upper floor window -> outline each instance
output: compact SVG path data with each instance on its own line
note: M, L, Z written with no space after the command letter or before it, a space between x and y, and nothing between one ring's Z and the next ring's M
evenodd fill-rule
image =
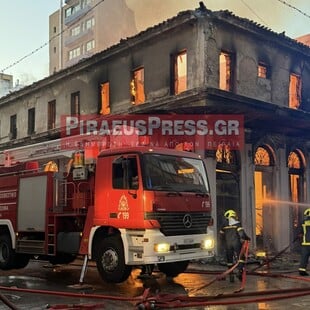
M92 0L82 0L81 3L81 7L83 8L88 5L91 4Z
M30 135L34 133L35 131L35 108L31 108L29 109L28 110L28 135Z
M266 63L259 62L258 67L258 77L261 78L266 79L270 79L270 67L265 64Z
M92 41L88 41L86 44L86 52L90 51L91 50L95 47L95 40L90 40Z
M76 92L71 94L71 115L80 115L80 92Z
M80 34L80 27L81 29L80 25L77 26L71 29L71 36L76 36Z
M12 139L16 139L17 137L17 115L15 114L10 116L10 127L9 138Z
M48 128L47 128L48 130L57 128L56 127L56 100L51 100L53 101L48 102Z
M81 55L81 49L82 48L78 47L70 51L69 52L69 60L70 60L77 57Z
M221 52L220 54L219 63L219 88L223 90L230 91L234 90L233 89L233 55L230 53L225 52Z
M82 26L84 31L92 28L93 26L94 28L95 22L95 18L93 17L91 18L90 18L84 22Z
M74 14L81 9L80 4L76 4L78 5L72 6L70 7L65 10L65 16L66 18Z
M172 74L173 78L172 93L176 95L187 90L187 54L186 50L172 56L173 71Z
M301 78L299 75L295 74L290 74L289 91L289 107L291 108L298 109L300 105L301 101Z
M132 72L132 79L130 83L130 87L131 99L132 104L140 104L145 102L144 82L144 68L140 68L135 70Z
M100 84L100 94L101 104L101 108L99 113L105 115L110 114L110 102L109 91L110 85L109 87L109 82L105 82L105 83Z

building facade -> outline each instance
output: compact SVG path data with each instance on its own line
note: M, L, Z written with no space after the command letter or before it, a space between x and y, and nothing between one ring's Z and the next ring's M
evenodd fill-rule
M213 150L206 148L201 154L205 159L212 191L214 226L216 232L221 224L223 212L227 209L235 208L252 240L251 245L254 250L264 249L271 252L280 250L289 245L292 251L297 249L293 241L304 209L310 202L309 182L310 178L309 156L310 152L310 47L243 18L238 17L227 11L210 11L202 5L195 10L181 12L176 16L144 31L51 76L0 99L1 130L0 150L60 138L61 115L91 114L104 115L138 113L215 114L244 115L245 137L244 148L234 151L224 147ZM222 248L218 245L219 254Z
M13 76L8 74L0 73L0 97L1 97L7 94L13 87Z
M133 11L128 8L124 0L105 1L99 0L66 0L64 6L61 5L59 10L50 15L49 20L49 72L52 74L76 63L82 59L89 57L124 39L137 33L135 22L135 17Z

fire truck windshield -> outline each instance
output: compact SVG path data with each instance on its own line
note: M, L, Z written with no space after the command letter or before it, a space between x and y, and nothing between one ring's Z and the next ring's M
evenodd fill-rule
M167 191L190 192L201 193L205 194L209 192L208 182L203 162L199 159L184 157L178 157L169 155L151 154L143 154L143 163L144 189L151 190Z

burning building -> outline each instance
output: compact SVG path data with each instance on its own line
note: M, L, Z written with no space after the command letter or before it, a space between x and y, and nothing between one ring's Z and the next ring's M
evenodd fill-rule
M211 149L206 145L204 149L199 151L204 158L208 169L212 192L214 222L216 231L222 220L222 215L226 209L235 209L252 239L253 249L265 249L271 252L280 250L290 244L294 251L293 242L303 209L310 203L310 167L309 163L310 147L310 87L310 48L282 34L277 33L247 19L238 17L228 11L210 11L202 4L195 10L187 10L142 32L56 73L51 76L4 97L0 98L0 150L60 137L61 128L60 115L75 114L85 115L90 114L107 115L135 113L153 114L243 115L245 132L243 148L235 149L223 144Z

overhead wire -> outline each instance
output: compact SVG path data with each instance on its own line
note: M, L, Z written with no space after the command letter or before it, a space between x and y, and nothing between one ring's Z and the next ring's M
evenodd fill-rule
M267 26L270 28L270 27L267 22L266 22L259 16L258 15L244 0L240 0L253 14Z
M19 59L13 63L9 65L1 70L0 69L0 73L5 73L3 72L13 67L21 62L27 58L38 52L38 51L42 49L49 44L55 39L57 38L64 33L67 29L64 29L58 33L50 38L49 40L37 48ZM93 6L78 18L72 25L74 25L77 23L88 14L93 10L99 5L105 1L106 0L102 0Z
M283 0L276 0L287 6L297 11L303 15L309 18L310 18L310 15L306 13L294 6L290 4Z

